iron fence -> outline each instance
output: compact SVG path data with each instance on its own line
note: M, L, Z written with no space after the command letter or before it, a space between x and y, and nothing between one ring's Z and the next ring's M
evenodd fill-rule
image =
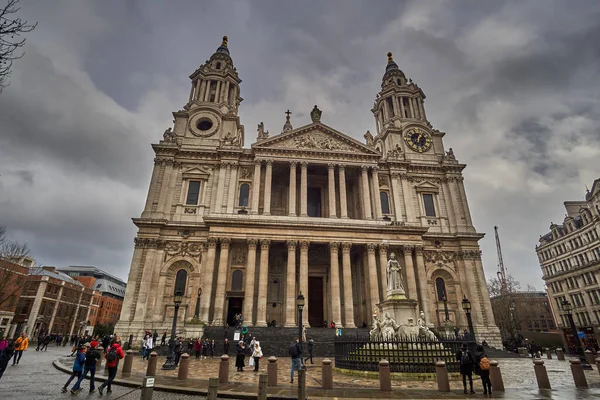
M340 336L335 338L334 344L335 348L335 368L369 371L378 371L380 360L385 359L389 361L391 372L416 373L435 373L435 363L440 360L444 361L449 372L459 372L459 363L455 356L463 343L467 343L469 348L474 348L475 344L470 337L455 336L449 337L442 337L437 341L430 340L425 338L408 336L392 340L371 340L367 337Z

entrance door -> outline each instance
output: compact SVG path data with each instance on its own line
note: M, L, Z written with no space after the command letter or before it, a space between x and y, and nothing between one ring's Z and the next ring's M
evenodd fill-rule
M308 308L309 312L308 321L311 327L322 327L324 322L323 301L323 277L308 277L308 289L309 293L308 300Z
M308 187L307 196L307 212L309 217L321 217L321 189L317 187Z
M243 299L244 298L229 298L228 302L227 323L230 326L235 326L235 324L234 319L236 314L241 313L242 313Z

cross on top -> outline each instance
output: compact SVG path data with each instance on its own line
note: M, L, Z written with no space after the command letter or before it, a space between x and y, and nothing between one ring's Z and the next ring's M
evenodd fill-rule
M289 109L284 113L286 114L286 118L288 119L290 118L290 114L292 113Z

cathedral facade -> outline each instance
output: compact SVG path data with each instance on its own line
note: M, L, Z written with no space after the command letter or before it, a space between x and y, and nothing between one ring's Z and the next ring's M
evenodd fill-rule
M294 129L289 111L281 133L270 135L261 122L249 148L244 147L246 133L238 115L241 83L225 39L215 53L191 75L191 91L185 108L174 113L174 126L166 130L161 141L153 146L156 156L146 204L140 218L133 218L138 230L121 318L115 330L122 336L140 336L144 330L168 330L173 320L175 293L184 296L179 310L177 330L189 336L199 336L206 325L231 324L235 315L241 313L247 326L264 327L273 322L278 326L297 326L296 297L301 292L306 299L302 323L316 328L334 322L337 327L353 328L370 322L386 295L386 265L393 252L400 263L403 289L407 298L416 301L430 327L444 327L447 313L451 324L465 330L468 322L460 304L465 295L471 302L473 322L478 339L499 346L500 338L491 309L478 242L484 236L473 227L462 176L464 167L443 144L444 133L432 127L426 117L423 91L403 74L390 55L374 105L375 135L367 132L361 142L321 122L322 112L314 106L309 124Z

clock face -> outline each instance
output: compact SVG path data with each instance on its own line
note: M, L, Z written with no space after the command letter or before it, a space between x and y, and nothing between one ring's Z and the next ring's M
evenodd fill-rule
M405 134L404 139L408 147L413 150L417 152L422 153L428 151L431 147L432 141L431 137L427 132L422 130L418 128L410 128Z

